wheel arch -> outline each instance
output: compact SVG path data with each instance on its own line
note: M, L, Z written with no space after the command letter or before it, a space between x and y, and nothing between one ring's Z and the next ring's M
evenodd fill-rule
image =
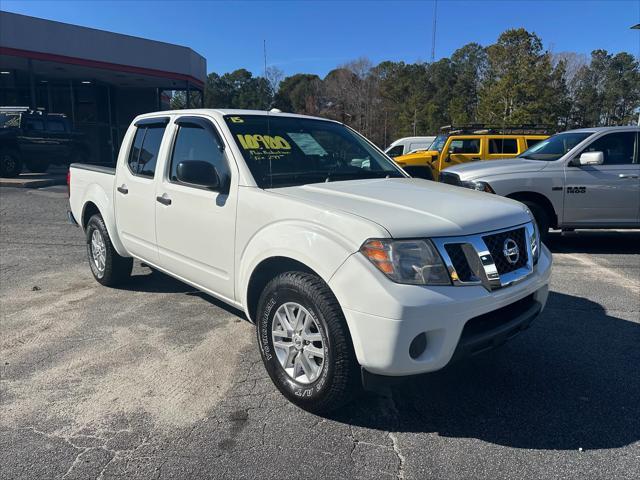
M529 201L536 203L544 209L549 216L550 225L553 229L558 227L558 216L552 202L544 195L536 192L524 191L509 193L506 197L520 202Z
M320 278L323 278L316 271L300 261L287 256L274 256L263 259L253 270L249 279L246 291L245 310L250 320L255 323L256 313L258 302L261 294L265 287L272 279L281 274L290 271L298 271L312 274Z
M87 190L80 217L81 226L85 231L88 222L92 215L99 214L102 218L106 227L112 244L117 253L123 257L129 257L129 255L121 242L116 227L112 203L107 199L106 195L102 189L94 184Z

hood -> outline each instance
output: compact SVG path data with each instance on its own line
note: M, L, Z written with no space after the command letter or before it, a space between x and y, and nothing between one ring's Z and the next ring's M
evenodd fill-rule
M273 189L272 192L321 205L329 209L354 214L376 223L383 227L395 238L452 236L472 234L509 227L528 222L530 218L522 204L500 196L447 185L421 179L407 178L379 179L336 182Z
M456 173L464 180L468 180L487 177L495 175L532 172L536 172L541 170L547 166L548 162L544 161L522 159L520 158L513 159L493 160L461 164L450 167L443 171Z
M424 162L424 160L430 161L432 157L438 158L439 152L435 150L420 150L415 152L396 157L394 159L395 162L401 165L404 165L408 163L413 163L417 161Z

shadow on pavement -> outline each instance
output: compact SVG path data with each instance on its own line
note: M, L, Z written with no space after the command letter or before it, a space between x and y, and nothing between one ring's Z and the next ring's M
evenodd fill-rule
M155 269L143 264L142 267L146 267L150 270L143 273L135 272L127 282L117 288L121 290L152 293L182 293L191 296L199 297L213 305L237 316L242 319L247 320L245 313L193 287Z
M529 330L499 349L435 373L416 377L393 389L392 402L381 402L373 396L366 397L333 416L335 420L375 429L410 432L433 432L442 437L473 438L509 447L547 450L608 449L622 447L640 440L640 325L608 314L600 305L582 298L551 292L547 309Z
M580 231L561 233L550 233L545 243L550 250L554 253L594 253L627 254L635 254L640 253L640 230L618 231L612 231L608 230L604 231L590 230L592 231Z

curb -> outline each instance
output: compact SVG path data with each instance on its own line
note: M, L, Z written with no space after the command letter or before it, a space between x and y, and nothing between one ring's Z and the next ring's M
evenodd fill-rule
M66 178L33 179L6 179L2 178L0 181L0 187L28 188L39 188L57 185L66 185Z

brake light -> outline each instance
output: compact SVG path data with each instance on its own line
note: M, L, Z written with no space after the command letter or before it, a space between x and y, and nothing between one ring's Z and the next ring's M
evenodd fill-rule
M71 173L70 168L67 173L66 180L67 188L68 198L70 198L70 187L71 177Z

